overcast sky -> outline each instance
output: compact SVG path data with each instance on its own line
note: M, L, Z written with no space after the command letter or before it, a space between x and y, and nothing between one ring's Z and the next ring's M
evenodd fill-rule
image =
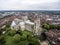
M59 3L60 5L60 0L0 0L0 10L60 10L60 6Z

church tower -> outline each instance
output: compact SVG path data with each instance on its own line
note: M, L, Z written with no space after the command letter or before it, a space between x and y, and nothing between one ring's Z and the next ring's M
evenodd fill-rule
M40 18L41 17L37 16L34 22L35 23L34 28L34 33L37 35L41 35L41 31L42 31L40 22Z

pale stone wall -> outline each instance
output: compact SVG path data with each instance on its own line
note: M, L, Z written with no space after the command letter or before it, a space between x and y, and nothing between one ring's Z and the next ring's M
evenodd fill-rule
M41 26L40 23L40 18L38 18L33 22L35 23L34 28L36 35L40 35L41 34L41 30L42 30L40 26Z
M25 24L25 29L27 29L29 31L33 32L34 28L35 27L31 27L35 25Z

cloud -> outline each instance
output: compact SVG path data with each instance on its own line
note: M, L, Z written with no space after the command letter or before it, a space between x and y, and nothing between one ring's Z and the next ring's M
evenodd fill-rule
M0 10L38 10L42 9L40 10L45 9L50 9L48 10L55 9L60 9L60 4L59 6L60 2L59 0L1 0L0 3Z

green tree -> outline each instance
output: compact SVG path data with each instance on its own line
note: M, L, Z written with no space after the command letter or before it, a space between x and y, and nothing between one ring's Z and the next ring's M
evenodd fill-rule
M45 23L42 27L45 29L50 29L50 28L49 24Z
M56 29L56 25L49 24L51 30L52 29Z
M27 30L21 31L17 30L19 31L14 30L10 30L12 29L6 27L6 31L5 34L1 37L0 38L1 41L3 41L2 38L5 40L5 43L2 44L7 45L39 45L39 42L37 37L35 37L33 33ZM4 37L5 38L3 38L3 37ZM1 42L1 43L2 43L3 42Z
M13 37L8 37L5 39L6 41L5 45L15 45Z
M42 33L40 37L41 42L42 41L46 40L47 36L46 37L45 33Z
M57 29L60 30L60 25L59 26L58 24Z
M4 37L2 34L0 37L0 45L4 45L5 42Z
M10 28L10 24L8 22L6 25L7 28Z
M47 31L48 30L44 29L42 31L43 33Z
M14 42L17 43L20 41L20 36L21 35L17 34L13 36Z
M14 36L16 34L16 30L9 30L8 33L7 31L5 35L10 36Z

